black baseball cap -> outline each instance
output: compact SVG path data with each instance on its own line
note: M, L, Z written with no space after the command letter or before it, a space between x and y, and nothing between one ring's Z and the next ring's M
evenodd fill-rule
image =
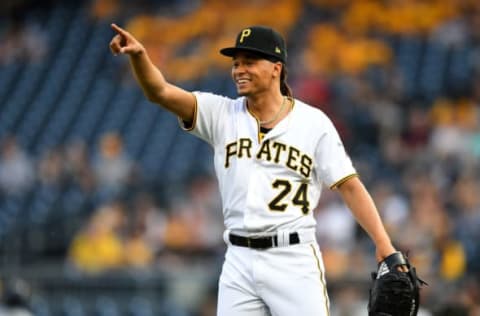
M226 56L233 57L237 51L249 51L261 56L272 61L280 61L286 64L287 58L287 52L284 38L276 31L271 28L263 26L251 26L241 30L237 36L235 46L221 49L220 53Z

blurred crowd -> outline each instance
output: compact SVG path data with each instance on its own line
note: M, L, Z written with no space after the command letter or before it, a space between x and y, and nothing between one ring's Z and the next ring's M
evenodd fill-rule
M20 1L16 5L12 2L4 3L0 5L0 15L4 16L8 16L8 23L3 23L1 33L2 41L0 44L0 65L20 61L32 63L41 62L45 57L47 53L47 35L38 24L27 21L23 18L23 10L27 11L32 7L27 3Z
M154 60L171 80L190 85L199 84L206 75L228 72L229 61L218 54L218 48L229 45L240 28L246 25L267 24L286 34L289 47L289 81L296 97L322 109L335 123L363 180L372 194L395 245L409 254L421 277L432 285L422 290L422 297L427 307L438 315L448 315L449 309L462 311L458 315L480 315L480 2L475 0L405 0L383 1L365 0L253 1L231 2L214 0L196 1L146 1L97 0L89 2L92 19L124 22L127 29L143 42ZM144 181L142 166L131 158L123 146L122 135L113 131L102 135L95 152L91 151L80 141L57 148L46 148L41 155L32 156L13 135L1 135L0 196L23 196L42 187L60 187L72 182L93 201L66 249L67 263L80 271L95 273L126 267L139 269L194 256L220 256L223 248L221 207L215 180L211 174L195 177L183 184L159 184L152 190ZM318 234L334 303L339 303L334 315L354 315L355 303L366 297L341 284L363 279L374 266L373 246L354 220L335 192L325 190L315 213L318 225ZM395 45L399 39L412 39L435 44L450 50L466 49L468 70L463 82L445 80L440 94L407 91L408 81L400 68ZM37 29L15 23L3 31L0 46L0 61L6 64L19 57L26 62L37 62L47 52L35 43ZM125 64L124 78L131 77Z
M108 269L128 266L137 267L145 267L153 263L156 255L164 250L176 250L188 252L212 252L219 246L222 232L221 208L215 179L209 174L193 177L185 184L170 184L163 194L154 192L145 182L140 165L132 160L124 149L121 136L115 132L108 132L100 139L97 150L93 154L88 153L83 142L77 141L67 146L48 149L38 159L29 155L12 136L3 138L0 154L0 191L3 197L27 197L32 191L44 188L59 189L73 185L86 195L93 210L86 210L84 223L73 240L68 256L72 263L81 270L94 273Z

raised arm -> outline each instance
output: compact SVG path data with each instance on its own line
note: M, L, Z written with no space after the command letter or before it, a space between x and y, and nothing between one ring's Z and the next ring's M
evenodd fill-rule
M195 98L193 94L179 87L167 82L160 70L151 61L143 45L130 33L115 24L111 24L112 29L117 33L110 42L110 49L114 55L121 54L125 54L129 56L130 64L136 80L139 84L148 100L158 104L175 114L186 122L192 122L194 117L195 105Z
M341 184L338 189L343 199L355 217L357 221L368 234L376 245L376 258L379 262L396 251L392 245L389 237L385 229L373 200L361 181L358 177L354 177Z

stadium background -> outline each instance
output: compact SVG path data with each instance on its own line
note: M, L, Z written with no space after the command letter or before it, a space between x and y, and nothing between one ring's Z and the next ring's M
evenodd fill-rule
M127 57L112 57L107 46L113 34L108 24L115 21L141 40L169 79L186 88L236 96L229 75L229 61L218 54L218 49L230 44L240 28L254 24L269 24L286 35L289 49L289 81L296 97L324 110L337 126L364 182L372 193L397 248L410 251L410 257L430 286L422 290L424 315L480 315L480 2L476 0L395 0L223 1L217 0L135 1L121 0L61 1L9 0L0 3L0 287L2 311L28 304L35 315L142 315L214 315L216 286L223 254L221 210L208 146L177 128L176 118L145 100L129 72ZM369 272L375 267L373 246L352 219L336 194L327 191L315 213L318 221L318 239L324 254L333 315L365 315Z

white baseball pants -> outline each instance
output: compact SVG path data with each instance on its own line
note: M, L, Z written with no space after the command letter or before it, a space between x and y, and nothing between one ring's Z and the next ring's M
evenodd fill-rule
M219 282L219 288L217 308L217 316L290 316L295 315L310 316L329 316L329 303L326 286L324 268L318 245L315 241L307 243L302 243L288 246L271 248L264 250L257 250L249 248L229 245L226 254Z

